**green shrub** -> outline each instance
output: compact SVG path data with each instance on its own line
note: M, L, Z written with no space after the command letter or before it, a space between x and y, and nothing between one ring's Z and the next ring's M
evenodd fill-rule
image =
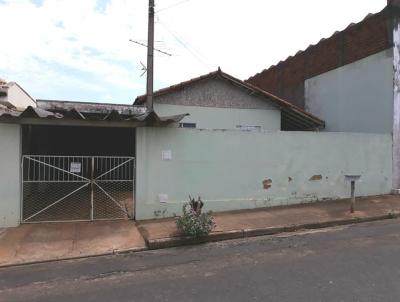
M200 198L196 201L189 196L190 202L184 204L183 209L183 214L178 218L176 222L178 230L184 234L193 237L198 238L209 234L215 226L214 220L210 212L206 213L202 213L203 203Z

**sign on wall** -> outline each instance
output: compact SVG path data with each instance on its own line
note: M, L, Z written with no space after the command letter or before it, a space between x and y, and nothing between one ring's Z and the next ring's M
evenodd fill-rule
M162 153L162 160L172 160L172 151L170 150L163 150Z
M81 171L81 162L71 162L70 165L70 172L73 173L80 173Z

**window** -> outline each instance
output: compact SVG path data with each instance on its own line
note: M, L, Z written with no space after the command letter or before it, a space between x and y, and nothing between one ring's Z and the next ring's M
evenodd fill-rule
M196 123L179 123L179 127L182 128L196 128Z
M261 126L247 125L237 125L236 128L242 131L261 131Z

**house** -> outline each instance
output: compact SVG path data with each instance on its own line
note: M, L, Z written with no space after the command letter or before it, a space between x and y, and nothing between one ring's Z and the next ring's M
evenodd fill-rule
M385 133L393 135L393 188L396 193L400 188L400 95L398 85L400 78L400 26L399 22L400 12L400 1L388 0L387 6L381 12L367 15L364 20L356 24L351 24L345 29L339 32L335 32L331 37L321 40L315 45L311 45L305 50L299 52L276 65L262 71L249 78L246 82L272 93L294 104L325 121L324 131L341 132Z
M20 109L24 109L29 106L36 107L36 103L34 99L16 82L7 82L0 78L0 105L4 106L8 108Z
M257 87L242 81L219 70L210 73L154 92L154 111L164 115L173 115L183 111L191 114L181 122L182 127L209 129L267 130L273 131L282 130L296 130L300 131L319 130L324 128L324 122L317 117L304 111L296 106ZM147 98L143 95L136 98L134 105L144 105Z
M37 107L29 106L23 110L0 106L0 226L13 226L23 223L66 221L87 221L123 219L151 219L178 215L189 195L201 196L207 210L222 211L295 204L348 197L350 185L345 182L345 175L360 175L362 180L356 191L357 196L387 194L392 190L392 137L386 133L347 133L322 131L326 123L314 115L264 90L218 70L208 74L155 92L154 112L144 106L144 96L138 97L133 105L89 103L49 100L36 100Z

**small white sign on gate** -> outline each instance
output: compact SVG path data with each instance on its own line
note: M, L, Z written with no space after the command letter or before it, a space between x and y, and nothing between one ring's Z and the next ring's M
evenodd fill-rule
M70 165L70 172L73 173L80 173L81 171L81 163L79 162L71 162Z

